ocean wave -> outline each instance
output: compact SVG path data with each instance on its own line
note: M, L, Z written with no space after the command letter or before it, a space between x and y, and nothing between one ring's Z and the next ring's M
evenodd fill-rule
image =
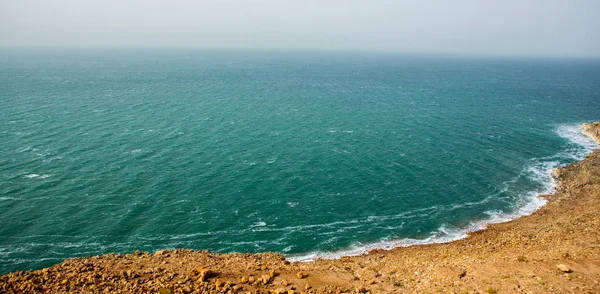
M44 174L41 175L32 173L30 174L25 175L26 178L34 179L33 178L45 179L49 177L50 177L50 175Z
M552 170L568 160L582 160L585 156L598 147L594 140L583 134L581 124L576 124L563 124L555 126L555 133L568 141L566 149L549 157L539 158L533 158L518 177L524 175L533 181L539 183L540 188L523 193L513 205L513 210L509 212L498 210L489 210L484 212L488 217L484 219L473 221L464 227L458 228L448 224L443 224L436 230L430 233L428 237L420 239L408 238L391 240L383 239L378 242L368 244L358 243L337 251L314 251L306 253L286 255L286 259L293 262L307 262L319 259L338 259L345 256L356 256L366 254L371 251L377 249L389 250L400 247L431 244L446 243L466 238L470 233L485 229L492 224L507 222L523 216L530 215L545 205L547 201L538 195L554 192L556 183L551 174ZM504 182L501 191L507 192L509 183ZM484 199L473 204L485 203L490 200L491 195ZM451 208L458 208L469 205L470 203Z
M576 160L581 160L585 158L591 151L598 147L595 141L587 135L583 134L581 124L580 123L576 124L566 124L558 125L556 129L556 133L561 137L565 139L570 143L568 149L564 151L561 155L569 157Z
M22 200L21 198L5 197L0 197L0 201L13 200Z
M251 226L256 227L263 227L267 225L265 222L261 221L257 222L256 222Z

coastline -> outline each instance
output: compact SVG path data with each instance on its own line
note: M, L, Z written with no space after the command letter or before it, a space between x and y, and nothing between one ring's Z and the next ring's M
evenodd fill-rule
M447 243L432 244L371 251L367 254L333 260L317 260L310 262L289 262L280 254L273 253L251 254L220 254L182 249L155 253L111 254L86 258L73 258L43 270L19 271L0 276L0 292L13 293L30 293L47 290L53 293L88 292L94 293L106 290L116 293L147 293L170 288L175 293L221 293L234 292L322 293L369 292L375 293L470 292L505 293L512 292L572 292L577 293L600 292L600 149L595 149L584 159L556 169L553 173L558 182L555 194L543 196L548 203L531 214L505 222L490 224L483 230L470 233L468 237ZM582 127L585 133L600 142L600 122Z
M520 205L517 205L514 211L504 212L491 211L488 218L470 221L467 226L461 228L449 227L444 224L430 236L424 239L414 239L410 238L355 245L329 252L320 251L297 254L285 255L286 260L293 262L308 262L323 259L333 260L342 258L363 255L373 250L389 250L400 247L418 246L454 242L466 238L471 234L478 231L485 230L488 226L511 221L534 213L547 203L547 198L538 196L553 193L557 185L553 172L554 169L562 165L556 161L545 162L540 160L539 162L532 162L523 169L522 174L528 171L536 174L536 181L540 182L542 188L528 192L520 200ZM581 146L581 150L573 149L550 156L551 158L560 157L569 157L579 162L600 145L600 141L597 141L593 138L599 138L600 134L594 134L593 130L586 130L586 128L596 128L600 129L600 125L596 126L592 124L580 123L576 124L560 124L556 126L555 133L573 145Z

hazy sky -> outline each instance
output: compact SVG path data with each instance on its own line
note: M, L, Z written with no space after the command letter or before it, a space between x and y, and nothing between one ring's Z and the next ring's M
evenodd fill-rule
M0 46L133 47L145 46L162 47L206 47L332 50L376 50L414 52L439 52L469 54L547 55L570 56L600 56L600 0L370 0L154 0L0 0Z

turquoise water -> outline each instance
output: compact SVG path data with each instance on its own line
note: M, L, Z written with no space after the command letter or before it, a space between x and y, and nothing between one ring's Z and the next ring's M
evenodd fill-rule
M562 60L448 57L345 53L219 52L172 50L4 50L0 54L0 272L45 267L68 257L182 247L223 252L278 251L295 260L358 254L370 249L454 240L491 222L503 221L531 212L544 203L534 196L552 190L551 168L583 157L595 145L580 133L579 122L600 120L600 62L596 60Z

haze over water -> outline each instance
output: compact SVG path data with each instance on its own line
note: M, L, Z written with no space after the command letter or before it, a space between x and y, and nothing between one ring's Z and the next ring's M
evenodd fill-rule
M47 266L68 257L180 247L225 252L281 252L297 260L359 253L374 248L453 240L490 222L502 221L531 212L544 203L534 196L552 191L551 168L581 158L594 147L593 142L580 133L580 122L600 120L600 61L587 59L476 58L385 54L377 53L173 50L28 50L4 50L0 56L0 273Z

